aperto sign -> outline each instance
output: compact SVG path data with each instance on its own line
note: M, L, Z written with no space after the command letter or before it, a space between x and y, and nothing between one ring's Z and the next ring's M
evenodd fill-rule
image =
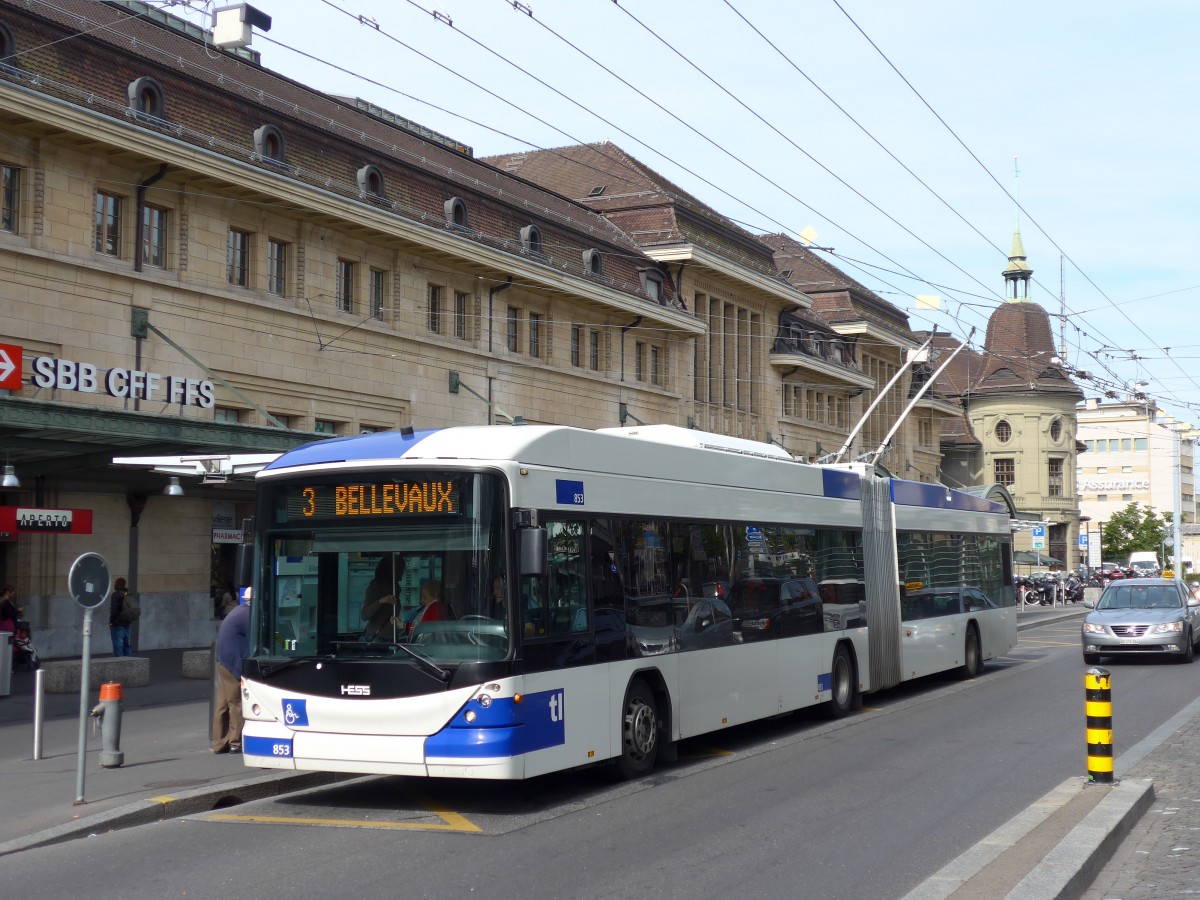
M31 358L31 384L37 388L46 388L92 394L101 393L120 399L128 398L211 409L215 404L215 390L211 381L117 367L103 371L90 363L40 356Z
M92 534L93 511L89 509L59 509L0 506L0 532L80 534Z

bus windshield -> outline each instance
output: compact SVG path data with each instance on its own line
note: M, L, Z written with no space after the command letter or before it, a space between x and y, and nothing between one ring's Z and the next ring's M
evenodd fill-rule
M262 536L263 565L255 605L259 623L253 655L269 657L414 658L440 665L505 659L510 655L512 626L504 592L507 570L503 481L498 474L407 470L400 473L337 473L269 483L262 492L266 527Z

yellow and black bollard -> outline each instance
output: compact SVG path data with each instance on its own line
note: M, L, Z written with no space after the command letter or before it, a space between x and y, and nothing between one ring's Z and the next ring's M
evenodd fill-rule
M1114 768L1110 674L1105 668L1095 667L1088 670L1085 676L1086 702L1085 706L1089 783L1112 785Z

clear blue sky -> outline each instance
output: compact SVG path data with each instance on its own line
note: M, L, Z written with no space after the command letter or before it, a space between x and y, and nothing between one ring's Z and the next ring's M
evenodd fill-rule
M837 265L908 312L913 328L939 327L963 336L975 325L980 346L987 317L1003 296L1003 270L1019 212L1028 261L1035 271L1033 298L1056 316L1064 293L1067 362L1098 374L1109 388L1146 379L1150 396L1181 419L1200 423L1200 336L1189 315L1200 299L1200 184L1195 163L1200 72L1193 43L1200 32L1200 4L1183 0L972 3L959 0L688 0L532 0L532 17L499 0L254 0L274 21L270 33L254 37L264 65L324 92L364 98L473 146L476 156L610 139L719 211L756 232L816 230L818 245L834 247ZM914 295L940 295L940 312L915 308ZM577 106L506 63L507 59L577 102ZM590 56L661 106L656 106L586 57Z

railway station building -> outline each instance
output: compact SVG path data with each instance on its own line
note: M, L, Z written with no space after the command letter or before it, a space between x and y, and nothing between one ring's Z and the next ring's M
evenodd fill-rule
M66 588L71 561L97 551L142 599L134 650L208 645L216 631L212 593L231 579L242 520L252 514L254 462L306 442L389 429L473 424L554 423L590 428L667 423L777 444L811 459L837 449L891 374L901 376L850 451L873 450L927 370L903 314L790 239L753 236L609 144L556 151L565 175L548 176L534 158L476 159L471 147L361 99L334 97L273 72L250 46L214 46L212 33L138 0L0 0L0 453L0 583L13 583L45 657L79 653L81 613ZM938 481L938 435L957 407L931 393L900 429L882 463L902 477ZM138 462L166 457L174 467Z

